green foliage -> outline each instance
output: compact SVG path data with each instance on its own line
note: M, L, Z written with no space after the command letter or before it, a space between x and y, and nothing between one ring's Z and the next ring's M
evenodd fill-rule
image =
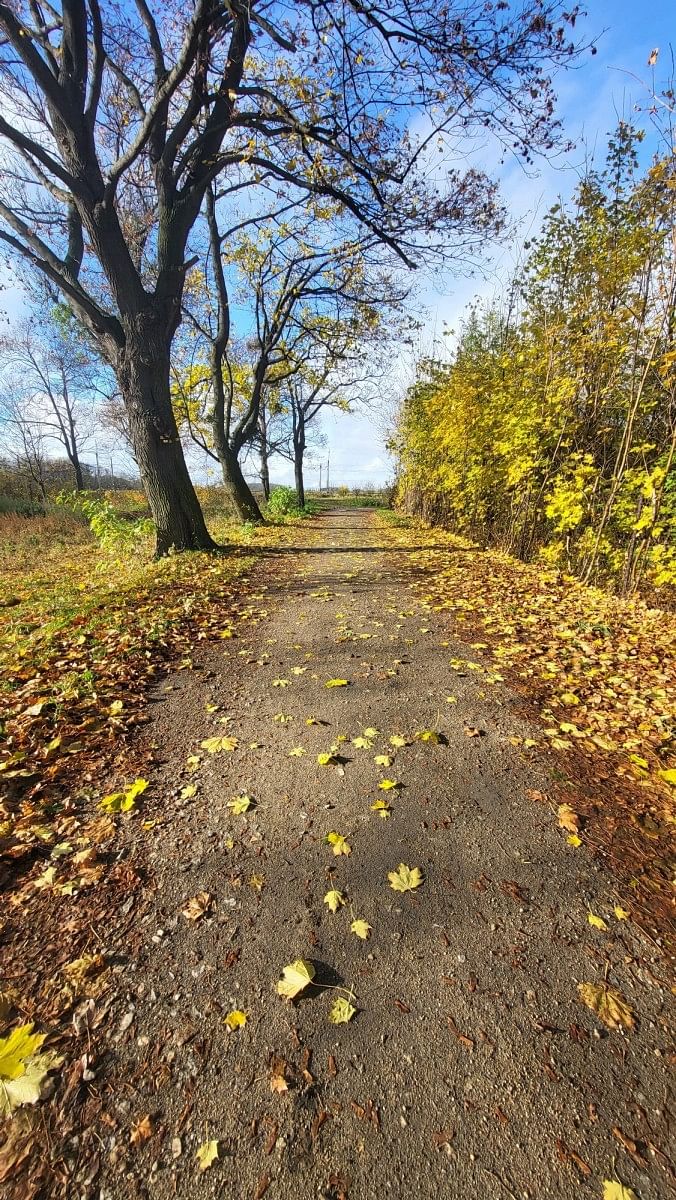
M146 518L128 519L106 498L93 493L62 492L56 498L56 503L85 518L93 535L101 547L108 549L130 548L143 542L149 535L153 528L152 521Z
M287 486L277 486L271 492L267 505L267 514L271 517L278 517L290 515L298 515L299 510L296 492L294 488Z
M568 211L558 205L550 211L521 276L512 283L505 305L470 312L451 364L423 362L404 406L397 443L402 462L399 501L427 519L450 522L457 531L503 547L527 559L537 556L587 581L609 585L626 594L640 586L676 585L676 475L676 354L672 348L676 298L674 251L676 172L672 160L659 160L639 177L635 150L639 135L623 123L609 146L605 170L583 180Z

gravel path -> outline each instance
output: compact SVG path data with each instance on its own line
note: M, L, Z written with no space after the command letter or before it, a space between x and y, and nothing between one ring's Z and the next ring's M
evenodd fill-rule
M618 893L584 851L569 846L547 803L527 793L548 791L543 754L509 742L534 735L518 714L517 698L457 661L481 662L480 653L450 639L441 615L427 612L408 587L421 568L367 512L330 512L299 538L299 548L270 558L251 576L251 611L222 645L202 648L196 670L177 672L158 691L150 733L159 760L143 811L150 854L156 887L141 926L140 948L120 970L126 1004L112 1012L108 1078L120 1080L117 1116L130 1128L149 1114L152 1136L134 1147L115 1134L102 1152L101 1200L132 1197L333 1198L601 1198L604 1180L620 1180L644 1200L668 1195L666 1000L648 942L612 914ZM635 1029L608 1031L578 999L577 982L602 983L605 977L635 1010ZM283 967L298 958L313 962L316 981L291 1005L275 993ZM401 862L421 870L425 881L414 891L399 894L387 882ZM337 986L352 992L357 1013L347 1025L328 1022ZM210 755L199 747L205 738L235 736L238 748ZM200 1144L217 1140L219 1158L203 1173L195 1157ZM208 893L207 914L195 921L181 914L189 898ZM246 1013L246 1026L230 1033L222 1020L233 1009ZM326 834L345 836L352 853L335 856ZM244 794L255 802L247 813L235 814L227 802ZM334 915L323 901L332 888L346 900ZM350 931L354 918L372 925L367 941ZM316 760L342 737L332 766ZM606 918L608 932L590 926L588 911ZM371 807L380 797L392 808L387 818ZM423 731L439 732L439 743L414 737ZM384 777L401 785L384 792L377 787ZM393 758L388 768L373 762L377 754ZM187 756L201 755L192 773Z

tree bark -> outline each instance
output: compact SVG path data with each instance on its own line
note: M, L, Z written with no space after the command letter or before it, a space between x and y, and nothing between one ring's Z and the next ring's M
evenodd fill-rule
M203 515L188 472L171 405L170 388L170 360L165 329L154 320L135 320L133 329L127 328L126 342L116 364L118 381L126 406L135 455L156 528L156 558L174 551L215 549L216 545L207 530Z
M270 500L270 479L268 457L266 450L262 448L260 462L260 474L263 491L266 502Z
M263 516L255 497L245 479L237 456L229 447L221 446L219 450L219 458L222 470L224 485L233 509L238 518L243 522L263 523Z
M294 402L292 408L292 421L294 457L294 472L298 506L301 510L305 504L303 464L306 441L305 436L305 422L304 413Z

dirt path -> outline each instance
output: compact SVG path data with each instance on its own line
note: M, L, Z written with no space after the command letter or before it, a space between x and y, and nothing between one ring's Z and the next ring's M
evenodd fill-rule
M111 1010L107 1080L118 1080L115 1118L127 1131L103 1138L100 1198L311 1197L527 1198L602 1197L604 1180L621 1180L642 1200L658 1200L668 1194L665 994L651 973L652 949L629 924L611 919L618 894L583 850L570 848L547 806L527 797L528 789L547 792L547 776L509 737L529 737L513 696L499 685L484 696L477 676L450 670L449 661L478 655L447 637L442 616L429 615L409 591L415 569L367 512L327 513L300 550L280 556L276 583L251 600L268 618L239 625L237 637L202 651L198 670L174 674L158 692L150 734L159 759L143 809L156 888L136 945L118 970L126 1003ZM577 982L601 983L606 977L636 1011L635 1029L608 1031L578 999ZM317 981L291 1006L274 991L284 966L297 958L313 962ZM357 1013L349 1024L331 1025L327 1017L337 993L326 984L353 988ZM401 895L388 885L388 874L402 862L424 872L423 886ZM181 914L189 898L208 892L212 907L196 922ZM202 1173L195 1156L200 1144L217 1139L220 1158ZM237 737L237 749L212 755L198 748L207 737ZM128 1130L148 1115L153 1135L130 1147ZM352 853L336 856L324 839L331 831L346 837ZM246 1012L246 1026L230 1033L222 1019L233 1009ZM330 888L342 892L347 903L333 915L323 900ZM238 816L227 802L246 793L256 805ZM610 915L608 933L588 924L588 911ZM338 766L317 764L339 737ZM367 941L350 931L356 917L373 926ZM441 732L441 744L413 738L425 729ZM387 820L370 806L380 797L392 806ZM401 784L388 792L377 789L385 776ZM190 754L202 756L193 773L185 764ZM385 753L394 759L386 769L373 761ZM350 686L325 688L331 679L347 679ZM369 747L353 745L370 728Z

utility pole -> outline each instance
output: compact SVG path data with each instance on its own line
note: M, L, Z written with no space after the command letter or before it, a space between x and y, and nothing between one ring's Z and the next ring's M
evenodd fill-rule
M319 491L321 495L322 487L322 465L320 461L319 468Z
M98 449L95 447L96 476L96 491L100 490L100 469Z
M326 477L326 489L328 493L330 490L330 455L327 456Z
M112 452L110 455L110 470L111 490L114 486L114 476L113 461Z

